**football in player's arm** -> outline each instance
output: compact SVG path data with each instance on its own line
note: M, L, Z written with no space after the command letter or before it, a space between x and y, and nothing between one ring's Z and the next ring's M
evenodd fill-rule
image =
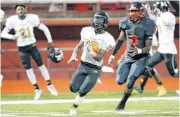
M107 52L114 47L115 43L113 36L106 31L106 30L108 26L109 18L107 14L103 12L97 12L93 17L92 26L90 26L82 28L81 35L81 40L74 50L71 57L68 62L69 63L73 62L74 61L78 61L77 56L82 48L83 48L83 52L81 56L81 62L73 76L70 84L70 88L71 92L75 93L79 93L78 94L75 99L71 109L70 108L70 112L71 116L76 114L76 109L90 90L94 87L97 81L97 80L100 76L102 68L103 60L104 57Z

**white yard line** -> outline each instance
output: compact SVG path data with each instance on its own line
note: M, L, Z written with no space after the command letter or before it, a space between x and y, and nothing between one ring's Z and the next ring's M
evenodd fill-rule
M51 104L56 103L54 104L61 103L73 103L74 101L74 99L55 99L51 100L35 100L37 101L31 100L22 100L6 101L1 101L0 104L2 105L6 105L10 104L8 105L17 104ZM165 100L173 100L178 101L179 99L179 97L141 97L143 98L137 97L132 97L127 101L150 101ZM85 103L89 103L104 102L115 102L120 101L120 98L96 98L94 99L86 99L82 102Z

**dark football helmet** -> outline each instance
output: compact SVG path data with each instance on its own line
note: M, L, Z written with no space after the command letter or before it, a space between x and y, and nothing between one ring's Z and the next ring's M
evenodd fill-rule
M97 11L93 17L92 22L92 26L94 27L95 31L95 33L101 34L104 33L108 26L109 21L109 17L106 13L99 11L98 13Z
M159 15L163 12L165 12L169 10L169 2L167 1L157 1L154 5L155 9L154 7L154 11L153 11L156 16L161 16Z
M133 2L128 10L129 11L128 16L131 21L136 21L142 18L143 17L143 13L142 15L144 9L143 5L139 2Z
M54 48L52 49L48 49L48 58L52 61L56 63L60 62L63 58L63 51L59 48Z

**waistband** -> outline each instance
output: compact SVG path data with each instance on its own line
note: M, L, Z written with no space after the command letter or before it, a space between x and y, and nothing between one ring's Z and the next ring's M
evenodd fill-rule
M87 62L81 61L81 64L88 66L92 68L98 69L101 70L102 66L93 65L93 64Z

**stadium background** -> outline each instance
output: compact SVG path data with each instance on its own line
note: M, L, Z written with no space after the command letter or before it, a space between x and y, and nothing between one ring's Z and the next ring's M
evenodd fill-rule
M40 49L44 63L47 67L50 73L52 81L59 92L69 92L69 83L72 75L75 71L80 61L72 64L66 64L71 55L73 49L80 40L80 32L82 27L87 26L91 24L91 18L96 11L102 10L108 13L110 17L110 22L108 30L114 37L116 40L119 33L118 30L118 25L120 18L126 15L128 6L131 2L125 2L122 0L120 2L116 2L116 0L93 0L89 1L87 0L83 2L71 0L59 0L53 2L53 0L49 1L34 0L30 1L20 0L16 0L12 1L2 0L1 6L6 14L5 18L6 18L14 13L14 3L24 3L28 5L29 13L34 13L39 15L42 22L47 25L52 35L54 42L55 47L59 47L63 50L64 54L64 60L57 64L53 63L47 59L47 54L46 49L47 45L47 41L43 33L35 28L34 32L36 36L38 48ZM2 90L1 92L2 94L21 93L33 93L33 88L28 79L25 71L22 65L16 48L16 44L14 41L2 40L1 46L2 50L1 63L1 71L4 77ZM122 91L124 86L118 86L115 82L116 73L102 73L101 78L103 84L99 85L100 84L96 85L93 91ZM174 90L178 89L179 85L179 79L175 79L170 77L163 62L157 66L157 70L158 70L162 78L164 85L167 90ZM177 58L179 67L179 11L176 11L176 9L171 7L174 12L176 16L176 23L177 21L175 32L175 42L178 52ZM46 86L45 82L37 68L36 64L32 60L32 65L41 88L46 92L47 92ZM149 90L156 90L156 84L154 79L150 79L147 84L146 89ZM114 71L115 69L115 65L120 56L125 50L125 46L124 44L114 62ZM111 52L109 52L106 56L104 60L104 65L106 65ZM14 33L13 31L10 33ZM80 55L78 58L80 59ZM150 3L153 4L153 2Z

